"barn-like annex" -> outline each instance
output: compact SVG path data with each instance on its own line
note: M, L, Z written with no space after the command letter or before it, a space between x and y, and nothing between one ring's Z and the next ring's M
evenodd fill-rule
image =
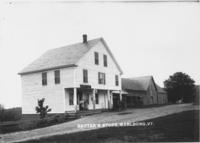
M160 104L164 104L167 103L167 96L165 91L155 83L153 76L142 76L144 77L126 78L122 78L122 90L123 90L129 93L126 95L127 107L134 107L146 105Z

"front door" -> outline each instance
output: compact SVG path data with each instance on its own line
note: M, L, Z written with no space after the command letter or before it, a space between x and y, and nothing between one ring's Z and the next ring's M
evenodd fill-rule
M120 98L119 94L114 94L113 92L113 108L116 109L118 108L120 100Z
M89 100L89 93L85 92L80 90L78 93L78 97L79 103L78 101L79 107L80 112L82 110L88 110Z
M84 109L83 102L83 93L80 91L78 91L78 99L79 109L80 111Z

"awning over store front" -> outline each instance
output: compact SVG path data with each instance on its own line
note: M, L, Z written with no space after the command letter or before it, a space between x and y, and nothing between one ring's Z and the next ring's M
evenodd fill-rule
M92 90L92 89L91 85L80 85L80 89L79 90L86 92L91 92Z
M116 94L120 94L120 91L116 90L117 91L112 91L112 93ZM126 91L122 90L121 93L124 94L128 94Z

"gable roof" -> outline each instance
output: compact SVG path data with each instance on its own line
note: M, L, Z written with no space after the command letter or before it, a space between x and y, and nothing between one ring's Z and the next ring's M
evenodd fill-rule
M96 39L90 40L86 43L82 43L82 42L66 46L59 48L49 50L22 70L19 74L25 74L43 71L52 69L61 68L72 67L77 66L77 62L93 47L98 43L101 42L103 43L106 49L115 63L120 72L122 73L122 71L120 67L109 49L103 38L98 38Z
M157 89L158 93L166 93L166 91L158 85L156 84Z
M127 90L128 88L128 90L143 91L147 91L151 81L153 80L153 77L151 76L143 76L143 77L127 78L122 78L122 89Z

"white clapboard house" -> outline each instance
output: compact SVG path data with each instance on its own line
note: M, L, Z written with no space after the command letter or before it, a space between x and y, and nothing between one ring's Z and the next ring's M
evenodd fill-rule
M83 42L78 43L71 45L49 50L40 57L34 61L20 72L22 84L22 114L36 114L35 106L37 106L37 100L40 99L45 98L44 104L49 106L52 110L51 113L63 113L72 111L100 109L107 109L112 108L113 104L113 94L119 93L121 98L121 79L122 71L120 67L114 57L103 38L100 38L87 41L87 35L83 35Z

